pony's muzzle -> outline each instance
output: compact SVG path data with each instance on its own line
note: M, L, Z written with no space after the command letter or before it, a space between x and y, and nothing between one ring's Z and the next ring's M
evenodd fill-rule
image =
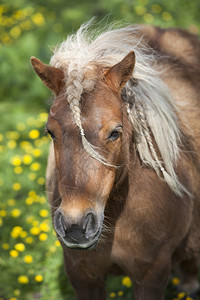
M54 219L54 226L57 233L65 245L70 248L83 249L88 249L92 247L97 241L99 237L101 231L96 213L93 210L85 213L85 214L77 216L75 219L65 214L60 208L55 212Z

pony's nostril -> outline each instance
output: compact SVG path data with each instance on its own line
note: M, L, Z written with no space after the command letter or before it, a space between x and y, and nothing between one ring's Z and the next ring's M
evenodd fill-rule
M64 221L64 219L61 213L62 212L57 211L55 214L54 219L54 226L56 231L61 237L65 237L66 233L65 230L66 232L66 225Z
M97 229L97 223L96 216L92 213L88 213L85 217L83 224L83 228L86 238L89 238L95 234Z

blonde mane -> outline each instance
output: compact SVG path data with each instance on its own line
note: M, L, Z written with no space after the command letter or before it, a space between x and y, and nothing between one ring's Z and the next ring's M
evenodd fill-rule
M107 67L111 67L120 61L131 51L135 51L136 62L133 74L134 82L137 81L134 85L132 79L128 82L122 92L122 96L127 106L127 112L137 136L137 140L136 147L142 162L154 169L158 176L164 179L172 190L178 195L187 192L179 181L175 171L176 164L179 157L181 136L176 115L176 110L174 102L167 87L162 80L155 66L156 59L153 52L142 41L139 27L134 27L130 26L125 28L115 29L110 28L106 31L100 34L95 30L91 28L91 22L81 26L77 33L70 36L55 50L50 62L51 65L64 71L66 88L65 92L76 124L80 131L84 148L94 158L106 165L110 165L87 140L81 122L81 114L79 103L83 91L92 91L95 84L95 78L87 78L87 73L97 64ZM161 160L158 157L152 141L152 134L157 145Z

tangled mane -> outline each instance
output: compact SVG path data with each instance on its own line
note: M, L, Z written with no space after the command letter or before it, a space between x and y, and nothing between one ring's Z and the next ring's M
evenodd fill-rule
M130 51L134 51L136 58L136 62L132 79L128 81L122 91L122 99L126 102L129 119L132 124L137 137L136 147L142 162L146 165L154 169L158 176L164 179L172 190L179 196L184 192L188 192L179 181L175 171L176 164L178 159L180 150L178 145L181 143L181 134L179 130L175 105L168 89L162 80L159 71L156 70L155 62L156 60L155 55L151 49L145 45L141 38L139 27L135 27L129 26L125 28L114 29L110 27L107 31L98 34L97 30L91 28L91 21L81 26L77 33L70 36L60 46L56 48L50 62L52 66L63 70L65 77L65 91L73 116L74 120L80 131L84 148L91 156L106 165L110 165L87 140L82 126L81 117L81 112L79 104L83 91L90 92L94 89L95 83L95 78L91 76L87 76L96 65L100 65L104 67L110 67L121 61ZM153 144L152 136L154 137L161 159L158 158L157 152Z

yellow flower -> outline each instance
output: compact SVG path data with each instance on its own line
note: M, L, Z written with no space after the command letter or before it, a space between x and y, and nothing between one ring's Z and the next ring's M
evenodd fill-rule
M10 256L14 258L16 258L19 254L19 252L15 250L11 250L10 252Z
M13 190L17 191L21 189L21 184L17 182L15 183L14 183L12 187L13 189Z
M37 162L33 162L35 163L32 163L30 167L31 171L38 171L41 167L41 165Z
M6 136L8 139L12 139L17 140L19 138L20 134L16 131L8 131L7 133L6 131Z
M153 3L152 8L153 13L157 13L156 14L160 13L162 9L160 5L156 4L154 4Z
M37 181L38 184L40 185L44 185L45 181L45 178L41 177L39 177Z
M43 241L47 240L48 236L46 233L42 233L39 235L39 239L42 241Z
M146 8L144 6L138 5L136 6L134 7L136 8L134 8L137 15L141 15L140 16L145 14L146 12Z
M25 201L26 204L28 205L32 205L34 201L32 197L27 197Z
M180 294L179 292L177 296L178 298L179 299L183 299L185 297L186 293L184 292L180 292Z
M17 300L17 298L16 297L13 297L9 298L9 300Z
M39 227L33 227L30 229L30 233L33 235L39 235L41 230L40 229Z
M126 286L128 288L132 286L132 284L130 278L127 276L123 278L122 281L122 285Z
M37 13L32 16L32 21L38 26L43 26L45 22L45 20L42 14L41 13Z
M17 290L14 290L14 294L15 296L19 296L21 293L19 289L15 289Z
M21 284L28 284L29 280L27 276L23 275L18 277L18 282Z
M36 129L34 129L29 132L29 137L32 139L36 139L40 136L40 132Z
M1 217L0 220L0 228L3 224L3 221Z
M36 148L35 150L34 148L32 152L33 156L37 157L41 156L41 152L42 154L41 150Z
M16 125L17 130L22 131L24 131L26 129L26 125L23 123L21 122Z
M35 178L37 177L35 173L30 173L29 175L28 173L28 178L33 181L33 180L37 179Z
M48 232L50 229L49 225L43 222L43 223L40 224L40 227L41 231Z
M9 248L9 244L8 243L4 243L2 246L2 247L4 250L8 250Z
M33 160L31 155L27 154L23 156L23 162L25 165L29 165L32 161Z
M17 174L21 174L23 171L22 167L18 166L14 168L14 173Z
M55 244L58 248L59 247L61 246L60 242L61 241L57 240L56 239Z
M46 218L49 214L48 210L44 209L41 209L39 212L39 214L40 216L45 218L45 216Z
M15 226L15 228L14 226L11 232L11 236L14 238L20 237L19 236L20 234L23 230L23 228L19 226Z
M175 286L179 284L180 283L180 279L175 277L172 279L172 284Z
M14 246L17 251L21 252L25 251L25 245L23 243L19 243Z
M0 141L1 143L4 139L3 133L2 135L0 132Z
M185 300L194 300L192 297L188 296L187 296Z
M8 198L7 203L9 206L14 206L16 202L14 199L9 199Z
M150 23L153 22L154 18L154 16L148 13L147 13L145 14L144 14L143 18L146 23Z
M14 26L10 31L10 35L14 38L18 38L20 36L21 32L21 30L19 26Z
M22 238L25 238L28 234L26 231L22 231L20 234L21 239Z
M13 149L16 148L17 144L15 140L10 140L9 142L8 140L7 146L9 149Z
M33 259L31 255L26 255L24 258L25 263L29 264L32 263Z
M21 215L21 210L16 208L17 209L13 209L11 212L12 217L17 218Z
M43 281L43 276L41 275L36 275L34 279L36 280L34 281L41 282Z
M42 122L46 122L48 117L48 113L44 112L43 112L39 114L39 118Z
M0 210L0 215L1 217L5 217L7 214L8 213L4 210Z
M115 298L116 297L116 293L112 292L111 292L109 296L111 297L109 298Z
M11 161L14 166L20 166L21 164L21 158L18 156L14 156Z
M25 240L26 243L29 244L33 243L33 238L31 237L27 237Z
M163 20L167 22L171 21L172 19L172 15L171 14L167 12L163 12L162 15Z

